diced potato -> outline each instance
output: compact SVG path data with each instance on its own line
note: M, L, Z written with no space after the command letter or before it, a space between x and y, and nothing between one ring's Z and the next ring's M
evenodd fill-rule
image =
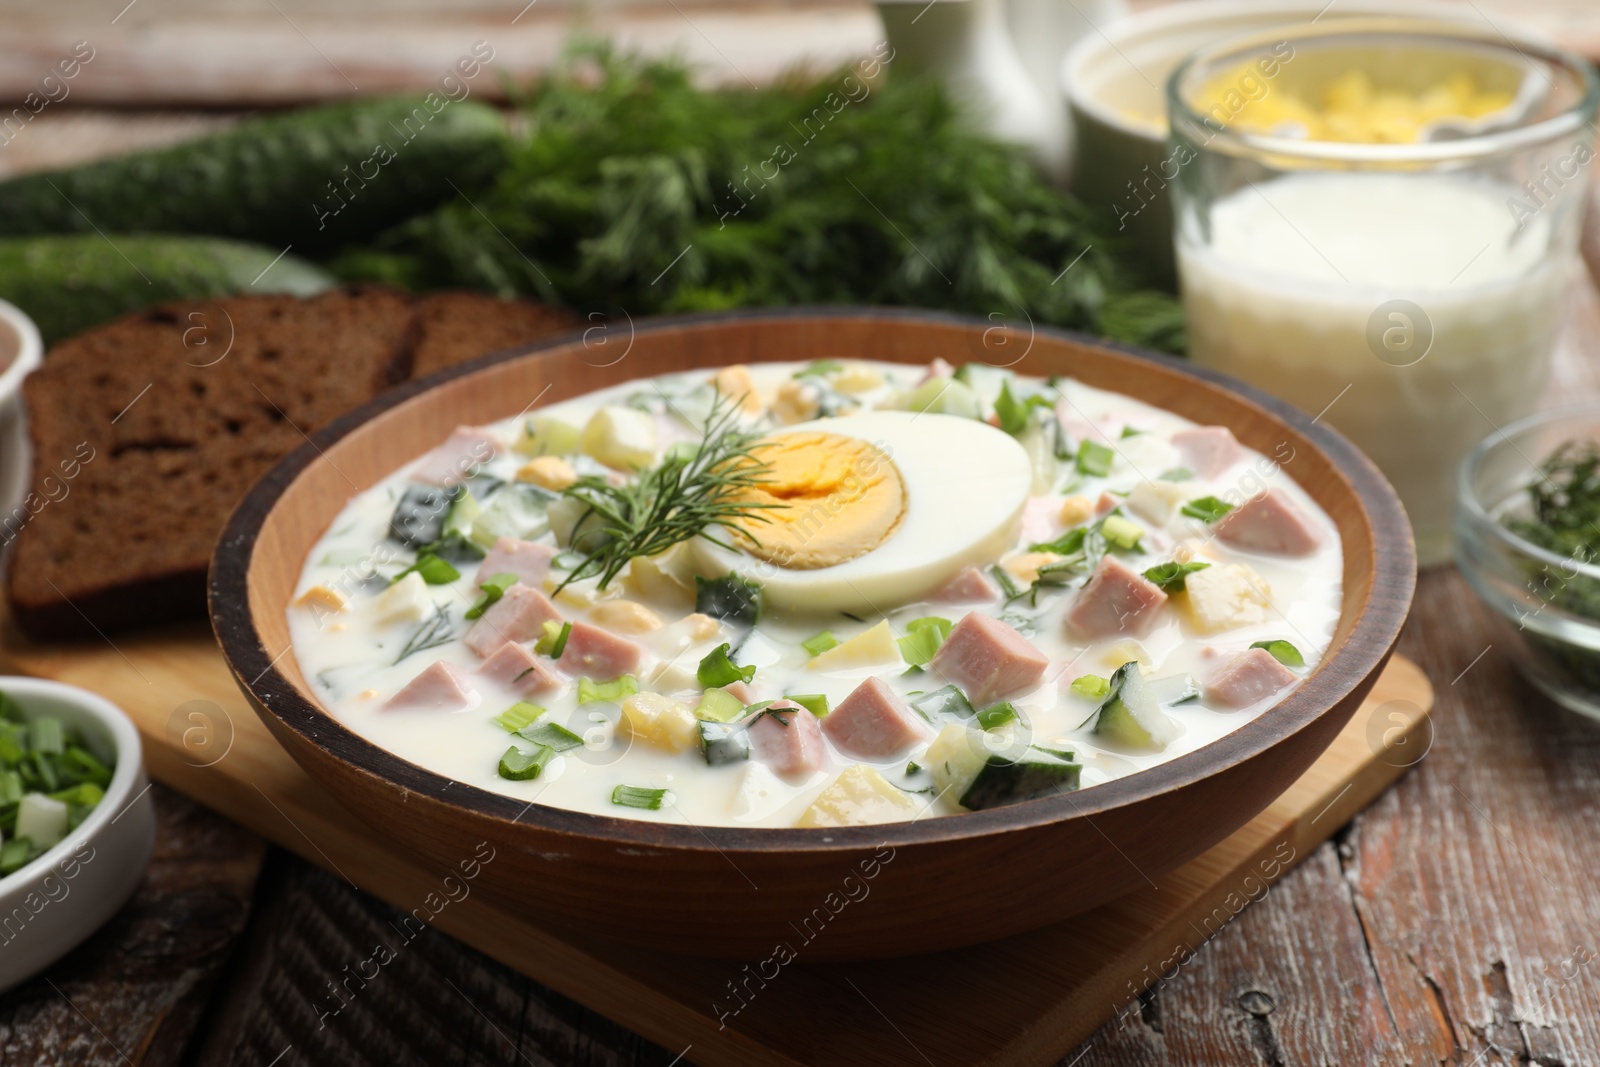
M26 793L20 800L16 814L14 838L27 838L36 848L47 849L58 843L66 834L69 814L67 804L40 793Z
M655 418L648 412L618 405L604 405L593 414L582 432L579 445L584 453L609 466L620 469L639 469L649 465L655 460L656 442Z
M516 480L530 483L558 493L577 482L578 475L570 463L558 456L549 455L536 457L520 468L516 473Z
M636 594L642 597L675 605L692 604L695 595L694 562L687 542L680 542L665 551L650 557L634 557L630 562L625 581Z
M1185 581L1186 591L1175 597L1187 613L1195 629L1204 635L1267 621L1271 607L1270 590L1265 580L1248 565L1236 564L1216 564L1188 575Z
M729 400L736 402L742 411L749 415L757 415L761 413L763 405L747 366L740 364L722 368L712 377L711 382L717 392Z
M877 771L860 763L848 768L818 796L796 823L801 827L831 827L865 825L910 820L920 812L921 806L908 794L896 788Z
M1022 585L1029 585L1035 581L1041 568L1065 558L1057 554L1048 552L1026 552L1014 556L1002 562L1001 566Z
M896 641L888 621L884 621L822 653L810 660L809 667L818 670L835 670L882 664L898 661L900 656Z
M833 388L851 395L869 392L881 387L885 380L881 373L866 364L856 362L846 363L843 369L836 373L831 380Z
M803 381L790 380L782 383L778 388L777 397L772 406L771 413L774 419L782 424L791 424L809 421L817 417L821 405L816 390Z
M383 624L420 621L436 610L426 584L420 573L413 572L392 585L377 597L373 605L378 621Z
M625 698L621 704L622 724L634 739L673 752L685 752L698 743L697 721L689 707L662 694L651 692L640 692Z
M1067 497L1062 504L1059 518L1061 523L1069 528L1082 524L1093 517L1095 509L1094 502L1087 497L1079 495Z
M635 602L626 600L613 600L599 604L590 611L590 619L597 625L620 634L641 634L660 629L663 623L661 617L649 609Z
M319 618L329 613L336 613L344 610L348 606L345 597L335 590L323 585L314 585L294 601L295 606L308 608Z
M1190 494L1181 483L1144 480L1134 487L1127 498L1127 506L1138 515L1159 526L1165 526L1177 513Z
M1100 662L1109 668L1113 669L1129 662L1138 662L1142 673L1147 672L1153 667L1153 661L1142 644L1136 640L1124 639L1116 642L1107 648L1100 658Z
M693 664L687 666L663 659L647 671L644 680L650 689L658 693L679 693L700 688Z
M570 583L556 592L562 581L564 576L552 572L543 579L544 590L555 602L576 608L589 608L599 603L603 598L597 587L597 580L592 578Z
M583 427L562 416L551 414L540 414L532 417L527 421L523 437L514 446L515 451L528 455L566 454L577 451Z
M961 723L950 723L944 726L927 749L919 762L927 768L933 779L937 796L946 796L956 803L967 791L989 758L982 733Z

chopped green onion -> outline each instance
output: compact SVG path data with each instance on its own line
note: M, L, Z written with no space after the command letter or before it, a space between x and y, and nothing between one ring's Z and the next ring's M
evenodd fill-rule
M814 657L838 645L840 641L829 631L825 630L800 643L802 647L810 656Z
M745 705L740 699L723 689L714 687L705 690L695 713L699 719L721 722L732 722L742 717L745 712Z
M1146 431L1125 425L1122 429L1119 438L1124 439L1145 433Z
M466 619L476 619L481 617L488 608L501 599L507 590L518 581L518 576L510 573L498 573L481 583L482 594L479 599L465 614Z
M620 785L615 788L611 796L611 802L616 805L646 810L660 810L667 789L657 789Z
M460 572L447 560L424 549L413 564L396 574L390 584L394 584L413 572L419 574L427 585L447 584L460 578Z
M1053 408L1054 402L1047 396L1040 394L1029 395L1019 399L1012 394L1009 379L1003 381L994 408L999 427L1005 432L1014 436L1023 432L1028 426L1030 412L1036 407Z
M572 621L564 621L559 624L552 620L548 620L543 623L543 633L534 646L534 651L539 654L546 655L553 659L560 659L572 629Z
M930 616L916 619L906 625L907 634L896 641L904 661L914 667L920 667L931 661L940 646L950 633L953 625L948 619Z
M527 701L520 701L492 720L510 733L516 733L529 726L545 713L545 708Z
M578 735L557 723L537 722L516 731L516 736L537 744L551 748L558 753L584 746L584 740Z
M27 863L33 854L33 844L26 838L13 838L0 845L0 875L13 873Z
M29 750L36 753L56 755L63 753L65 748L64 730L61 721L52 717L40 717L29 722Z
M1254 642L1250 647L1264 649L1283 665L1297 668L1305 666L1305 659L1296 646L1285 640L1278 639Z
M547 764L556 754L552 747L545 745L539 745L529 751L524 751L513 745L509 747L499 761L498 772L500 777L510 780L519 781L537 779Z
M812 376L823 376L836 373L843 370L843 364L837 360L827 359L819 359L813 361L793 374L792 378L800 378Z
M823 694L800 694L798 695L788 695L784 698L797 704L809 711L818 718L824 718L829 714L830 708L827 696Z
M53 799L72 805L77 805L91 808L105 797L104 791L98 786L88 781L77 785L48 794Z
M1103 477L1109 474L1115 454L1111 447L1091 441L1084 441L1079 448L1076 459L1076 465L1079 472L1086 475Z
M1137 550L1144 531L1139 525L1119 515L1112 514L1106 516L1101 525L1101 532L1108 544L1127 551Z
M21 776L14 770L6 770L0 773L0 806L13 805L19 802L24 792Z
M79 780L92 782L102 787L109 785L113 775L112 770L104 764L90 752L80 746L69 742L65 753L60 762L63 771Z
M919 773L922 769L920 765L914 761L909 761L905 768L904 775L911 776Z
M1185 589L1187 575L1209 568L1210 563L1195 561L1187 562L1169 561L1147 569L1143 573L1144 578L1166 592L1181 591Z
M999 702L977 712L976 719L980 727L985 730L990 730L1016 720L1020 717L1018 711L1011 702Z
M1109 680L1104 677L1090 674L1082 676L1074 680L1069 687L1072 691L1082 696L1097 700L1104 698L1109 692Z
M697 669L697 679L702 686L707 688L722 687L738 682L749 682L756 673L756 665L739 666L729 657L730 643L724 642L701 659Z
M1158 475L1159 480L1174 482L1180 482L1190 480L1194 478L1194 473L1186 467L1176 467L1167 470Z
M631 675L624 675L618 678L605 682L597 682L581 676L578 680L578 703L582 704L597 701L618 702L627 696L639 692L637 679Z
M1199 519L1207 523L1213 523L1233 510L1233 506L1213 496L1205 496L1186 502L1180 509L1183 515Z

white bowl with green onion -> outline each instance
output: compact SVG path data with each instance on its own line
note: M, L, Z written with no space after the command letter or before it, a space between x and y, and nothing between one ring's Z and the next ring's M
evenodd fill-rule
M0 678L0 903L0 992L38 973L84 940L122 906L140 882L153 850L155 821L137 730L121 709L91 692L55 682L8 675Z

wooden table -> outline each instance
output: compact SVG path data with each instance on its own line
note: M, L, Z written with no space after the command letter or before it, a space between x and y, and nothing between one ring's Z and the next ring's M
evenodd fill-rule
M1555 707L1513 674L1491 619L1452 568L1425 573L1400 649L1427 671L1438 691L1432 751L1411 773L1141 998L1141 1011L1106 1027L1061 1062L1072 1067L1171 1065L1600 1065L1600 727ZM40 978L0 999L0 1059L6 1065L381 1065L492 1064L655 1065L693 1062L693 1049L662 1049L436 932L428 931L329 1014L329 989L366 957L397 912L157 786L160 833L156 858L137 897L99 934ZM170 139L179 126L220 120L61 114L58 138L35 129L0 161L4 170L105 152L107 130L120 131L123 143ZM1587 285L1578 294L1550 393L1552 404L1600 398L1600 296Z

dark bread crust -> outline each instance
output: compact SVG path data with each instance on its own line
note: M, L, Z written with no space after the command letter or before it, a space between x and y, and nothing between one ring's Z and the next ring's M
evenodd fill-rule
M31 485L43 503L17 536L7 583L13 614L25 633L40 639L78 638L204 614L206 569L215 540L237 500L264 470L305 440L304 436L410 374L417 324L406 295L376 287L348 287L303 300L287 296L251 296L162 304L60 342L23 386L34 453ZM88 455L68 479L71 459Z
M523 300L508 300L470 291L444 291L421 297L415 304L419 333L414 355L413 377L422 377L434 372L494 352L533 343L576 331L583 321L565 309Z

